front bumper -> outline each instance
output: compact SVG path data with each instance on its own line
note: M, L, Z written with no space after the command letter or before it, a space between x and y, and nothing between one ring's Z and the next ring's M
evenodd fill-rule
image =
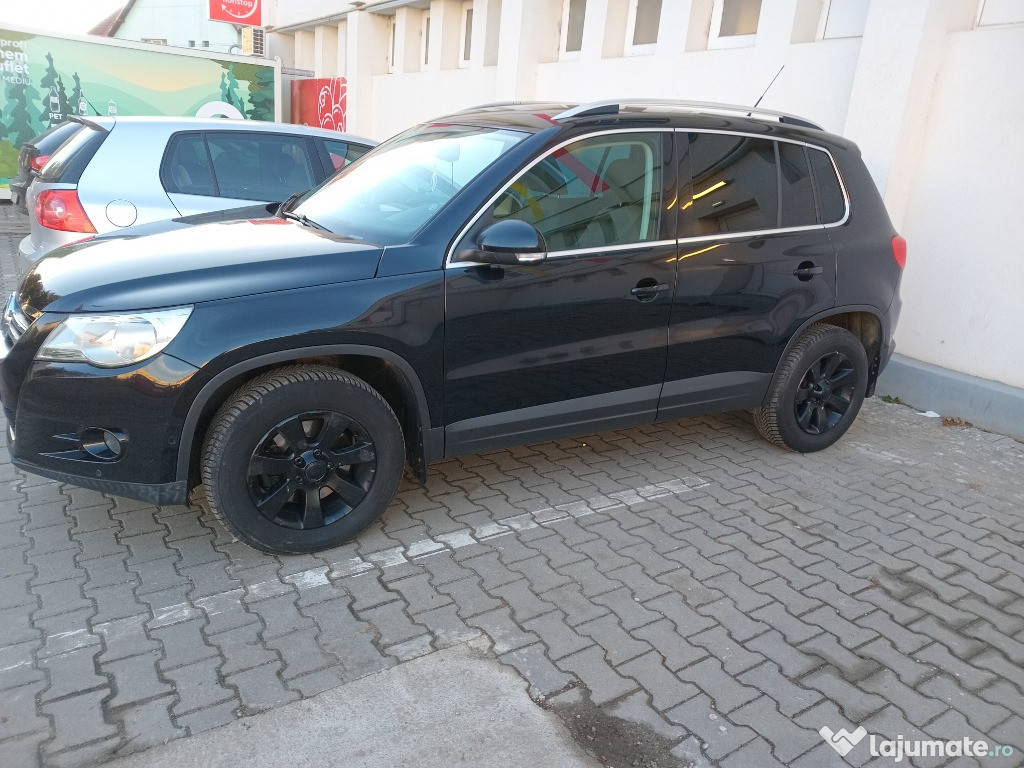
M87 365L20 360L21 343L12 348L0 341L0 393L7 422L7 440L12 462L19 469L63 482L157 504L183 504L187 497L187 478L177 476L179 442L187 409L208 377L193 366L163 353L137 366L120 369L102 369ZM119 456L98 456L88 450L90 435L104 429L124 436L123 449Z

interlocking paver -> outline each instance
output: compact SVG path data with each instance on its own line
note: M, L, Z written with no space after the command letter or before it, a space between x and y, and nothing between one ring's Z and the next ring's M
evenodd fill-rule
M805 456L780 451L758 439L745 414L709 417L452 459L431 466L425 488L405 479L392 510L358 540L317 556L275 558L235 542L209 514L110 497L18 473L0 446L0 549L0 755L26 765L83 767L158 741L196 733L487 633L492 653L523 675L537 698L583 684L606 713L640 724L671 741L674 757L704 768L873 765L863 745L842 759L816 734L819 727L864 727L885 737L986 738L993 743L1019 743L1024 707L1024 502L1018 481L1024 446L996 434L946 428L912 410L871 399L849 434L830 450ZM25 222L0 204L0 259L8 259Z

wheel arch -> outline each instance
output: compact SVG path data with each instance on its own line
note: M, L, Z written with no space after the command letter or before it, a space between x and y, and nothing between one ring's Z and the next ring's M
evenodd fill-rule
M216 374L200 391L190 406L183 424L176 469L176 479L192 487L198 477L199 460L202 450L203 438L216 412L229 396L254 376L281 366L306 363L330 366L357 376L379 392L398 417L406 443L406 459L421 482L425 481L427 463L443 454L443 430L431 430L429 408L423 387L413 367L402 357L391 351L371 346L346 344L304 347L256 356L231 366Z
M846 329L855 335L864 346L869 365L867 392L865 398L873 394L879 371L883 332L882 314L877 307L869 305L847 305L826 310L806 320L790 338L777 364L770 384L762 402L762 407L766 404L788 354L794 345L808 328L817 323L827 323Z

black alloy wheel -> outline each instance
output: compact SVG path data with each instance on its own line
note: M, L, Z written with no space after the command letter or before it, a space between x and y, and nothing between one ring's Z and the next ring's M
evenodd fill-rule
M250 498L261 515L277 525L306 530L333 524L348 514L364 500L372 485L376 471L376 449L366 430L356 421L336 410L306 412L289 418L276 425L261 438L249 461L248 474Z
M819 435L837 426L852 405L857 377L853 362L843 352L833 352L822 357L809 367L798 386L795 399L795 412L798 425L808 434Z
M764 405L754 412L754 423L762 435L777 446L801 452L813 452L829 447L843 435L855 420L863 401L868 382L868 363L866 350L860 339L848 330L824 323L811 326L796 339L781 362L770 387Z
M394 496L404 468L405 447L402 429L392 409L377 391L352 374L322 365L286 367L259 375L228 399L213 418L206 436L201 463L203 494L210 509L234 535L256 548L277 553L308 553L332 547L354 538L384 512Z

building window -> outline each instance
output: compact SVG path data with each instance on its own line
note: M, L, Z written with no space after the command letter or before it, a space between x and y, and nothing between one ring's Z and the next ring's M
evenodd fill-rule
M561 50L562 58L568 59L577 58L582 47L586 6L586 0L563 0L563 8L561 30Z
M429 12L424 12L422 17L421 32L421 64L424 69L429 65L430 43L430 16Z
M190 40L188 41L188 45L190 48L194 48L195 46L195 42L194 40Z
M713 7L711 27L708 48L751 47L755 42L761 7L761 0L715 0Z
M818 39L826 39L856 37L863 36L868 8L869 0L825 0L821 15L818 35Z
M472 0L468 2L464 2L462 6L462 15L460 49L460 57L459 66L463 68L468 67L471 59L472 43L472 35L473 19L474 13Z
M390 16L388 20L388 50L387 73L394 73L395 69L396 37L396 16Z
M979 9L977 24L981 26L1020 23L1024 22L1024 4L1018 0L983 0Z
M634 55L638 54L653 53L657 42L662 5L662 0L630 0L627 22L626 52Z
M208 40L204 40L203 42L202 40L202 47L207 48L208 48L210 44Z

